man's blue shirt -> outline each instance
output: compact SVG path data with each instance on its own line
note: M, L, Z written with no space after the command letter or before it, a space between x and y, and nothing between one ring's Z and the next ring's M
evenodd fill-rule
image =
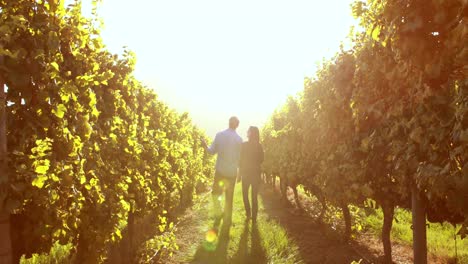
M231 129L227 129L217 134L213 142L209 148L208 147L208 152L212 154L217 154L217 158L215 170L224 176L229 177L237 177L237 170L239 166L240 154L242 139L235 130Z

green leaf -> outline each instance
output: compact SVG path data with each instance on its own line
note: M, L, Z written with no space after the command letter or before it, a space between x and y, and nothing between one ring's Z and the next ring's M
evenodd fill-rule
M61 99L64 103L68 103L70 99L70 95L68 94L63 94L59 97L61 97Z
M115 232L115 233L121 240L122 237L121 232L118 228Z
M86 182L86 178L83 174L81 175L80 176L80 184L84 184Z
M372 37L375 41L379 41L380 32L381 30L380 26L378 26L374 28L372 32Z
M57 71L59 71L59 65L55 62L50 63L50 65Z
M63 118L66 111L67 111L66 107L62 104L60 104L56 107L58 108L54 110L52 110L52 114L53 112L57 117L61 119Z
M53 201L55 201L59 199L59 196L55 190L51 192L51 197Z
M35 168L35 172L39 174L45 174L49 168L49 166L45 165L40 165Z
M32 186L33 186L37 187L41 189L44 185L45 181L49 178L45 175L38 175L32 182Z
M109 136L110 139L111 137L112 141L116 142L117 140L117 136L113 133L112 132Z
M97 184L97 180L94 178L93 177L90 181L90 186L96 186Z
M49 169L50 165L50 161L48 160L39 160L35 165L35 171L36 173L41 175L46 174Z
M57 182L61 179L56 175L55 174L51 174L50 179L51 177L52 181Z
M120 202L124 210L129 211L130 211L130 204L126 201L123 199L121 199Z
M93 107L92 110L91 114L96 117L99 117L100 112L98 111L96 107Z

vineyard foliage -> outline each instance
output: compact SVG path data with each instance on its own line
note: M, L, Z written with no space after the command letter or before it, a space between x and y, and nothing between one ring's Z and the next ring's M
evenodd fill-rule
M91 17L82 16L81 1L75 1L68 6L58 0L40 1L0 1L0 73L6 81L7 91L8 135L8 176L0 175L2 181L8 180L11 187L2 202L11 213L17 230L13 238L15 249L27 254L48 251L55 241L74 244L79 263L103 261L111 244L120 240L130 214L138 216L154 213L161 233L172 226L166 216L178 206L190 202L198 187L203 185L212 167L212 160L206 156L200 143L203 133L193 125L188 115L176 113L158 99L154 91L145 87L133 77L135 57L126 49L121 57L107 51L100 36L100 22L96 10L98 1L94 1Z
M411 186L416 185L428 202L427 215L430 222L464 223L457 233L463 237L468 235L468 97L467 45L468 41L467 2L460 0L390 0L386 1L370 0L365 2L357 1L351 6L354 16L359 19L361 32L354 32L350 37L353 43L352 48L348 50L343 49L333 58L323 63L314 78L305 78L303 91L297 97L292 97L272 115L263 132L266 153L265 172L270 175L295 180L307 189L312 187L319 188L328 201L338 206L345 204L361 205L369 198L392 207L398 206L410 208Z

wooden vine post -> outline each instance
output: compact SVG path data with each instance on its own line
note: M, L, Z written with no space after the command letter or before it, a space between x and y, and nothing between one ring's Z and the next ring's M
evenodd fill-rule
M5 82L1 73L0 74L0 264L8 264L12 263L12 247L10 233L10 213L6 207L6 201L8 188L7 159L7 144L6 129L7 131L6 122L7 117L6 110L6 103ZM3 64L3 57L0 55L0 64Z
M413 244L414 264L427 264L427 250L426 227L426 206L425 201L419 189L413 183L412 192L412 218Z

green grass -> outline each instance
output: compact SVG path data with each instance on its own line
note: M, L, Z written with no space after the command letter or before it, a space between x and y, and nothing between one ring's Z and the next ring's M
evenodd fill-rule
M427 229L427 239L428 251L437 256L447 256L451 258L455 258L455 252L454 227L448 223L440 224L430 223ZM392 239L410 245L412 244L412 238L411 221L412 223L411 212L398 208L395 211L395 216L396 220L394 220L391 235ZM363 217L363 225L365 229L379 236L380 236L383 220L383 212L379 209L370 213L365 217ZM456 240L458 253L458 263L468 263L468 239L461 240L459 235ZM457 230L460 229L458 225Z
M255 225L250 222L245 223L245 217L244 206L242 200L241 185L237 184L235 190L232 220L232 224L227 231L229 235L223 235L223 227L226 231L226 227L221 223L218 234L220 235L212 242L208 241L206 235L209 230L213 229L214 218L210 217L212 205L211 200L205 199L198 213L205 215L199 231L202 235L196 243L178 260L184 263L188 262L195 263L282 263L286 264L291 263L304 263L301 259L298 247L293 241L289 239L287 234L283 227L273 220L270 221L263 210L263 203L259 195L259 209L257 223Z
M20 260L21 264L63 264L71 262L70 257L71 252L72 248L72 244L62 245L61 246L57 241L51 248L49 253L39 254L32 254L31 258L27 258L23 255Z

